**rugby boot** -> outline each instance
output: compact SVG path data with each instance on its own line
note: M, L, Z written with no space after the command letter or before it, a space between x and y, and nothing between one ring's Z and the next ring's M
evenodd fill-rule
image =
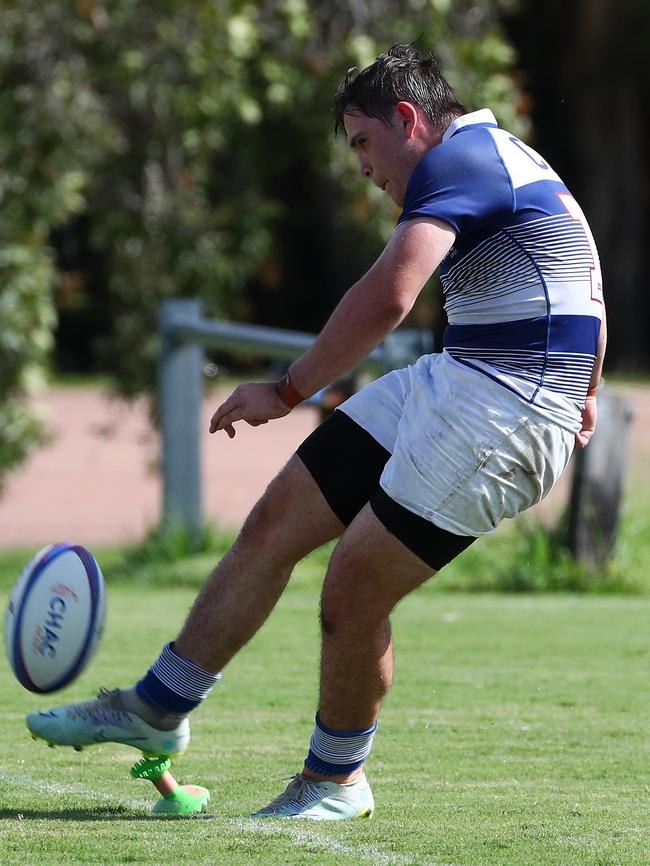
M329 781L318 781L305 778L299 773L291 781L285 790L268 805L253 814L251 818L302 818L321 821L340 820L371 816L374 810L374 798L365 776L350 784L339 784Z
M86 746L108 742L123 744L138 749L146 755L164 756L172 758L187 750L190 740L190 727L188 717L183 717L175 726L168 730L159 729L147 723L135 709L135 704L128 691L101 689L96 699L79 703L66 705L40 712L31 713L26 718L26 724L33 737L43 739L50 745L69 746L79 750Z

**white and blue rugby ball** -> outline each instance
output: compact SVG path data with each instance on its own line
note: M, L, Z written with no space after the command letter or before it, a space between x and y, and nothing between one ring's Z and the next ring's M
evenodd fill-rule
M28 690L38 693L49 693L59 690L74 680L89 662L97 647L104 627L106 608L106 596L103 575L93 556L82 546L70 542L46 546L29 562L21 574L11 594L5 618L5 643L8 659L19 682Z

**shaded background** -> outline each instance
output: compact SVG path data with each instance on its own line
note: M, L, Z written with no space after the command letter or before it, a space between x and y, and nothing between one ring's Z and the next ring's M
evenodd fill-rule
M607 362L608 371L647 372L650 365L650 295L645 287L649 264L649 122L646 108L650 94L650 80L644 69L650 45L650 4L637 0L578 0L568 3L557 0L521 3L517 14L505 18L506 29L518 53L517 65L530 100L530 114L533 125L533 142L549 158L579 200L588 217L600 251L608 306L609 336Z
M587 213L601 252L610 319L609 371L648 372L650 305L646 288L648 197L644 68L650 31L650 7L642 0L537 0L348 0L259 0L247 3L234 0L76 0L70 3L0 0L0 473L0 480L42 440L42 430L27 400L47 372L107 374L118 394L152 396L158 347L155 323L157 306L163 297L201 296L209 315L317 332L342 293L371 263L391 233L398 212L357 174L354 156L332 134L331 98L347 67L366 64L396 41L415 41L438 52L448 76L469 109L490 105L503 125L535 145L561 174ZM441 331L440 297L434 279L407 322Z

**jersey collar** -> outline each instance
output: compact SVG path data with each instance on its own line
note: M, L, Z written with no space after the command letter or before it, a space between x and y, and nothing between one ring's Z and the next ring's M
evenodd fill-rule
M494 114L490 109L482 109L461 116L452 122L443 135L442 142L446 141L461 129L470 126L484 126L499 127Z

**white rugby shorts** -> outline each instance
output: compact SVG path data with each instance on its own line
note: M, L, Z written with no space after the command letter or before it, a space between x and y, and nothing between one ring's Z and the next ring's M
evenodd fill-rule
M485 375L457 362L445 352L421 357L414 365L387 374L366 386L338 407L391 453L380 479L381 488L396 502L439 527L457 535L478 536L492 532L504 518L512 517L540 501L549 491L568 463L575 443L575 431L564 428Z

